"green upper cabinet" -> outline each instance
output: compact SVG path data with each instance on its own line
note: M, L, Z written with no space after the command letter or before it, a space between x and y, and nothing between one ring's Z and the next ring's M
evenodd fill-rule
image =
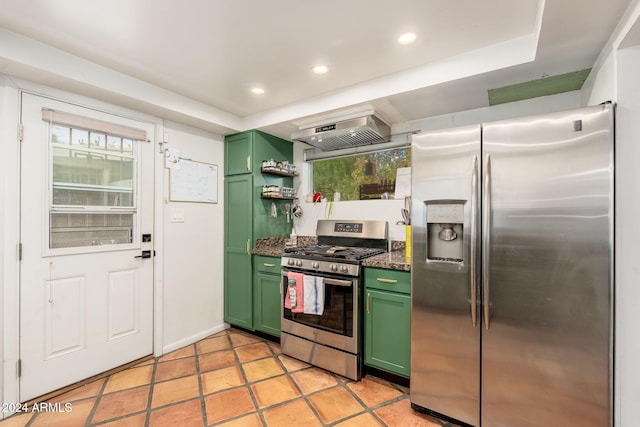
M232 135L225 137L225 175L232 175L248 173L260 173L262 161L272 159L278 161L286 160L292 163L293 159L293 143L257 130L254 130Z
M233 175L249 173L252 171L251 164L253 141L253 133L242 133L229 136L225 138L225 175Z

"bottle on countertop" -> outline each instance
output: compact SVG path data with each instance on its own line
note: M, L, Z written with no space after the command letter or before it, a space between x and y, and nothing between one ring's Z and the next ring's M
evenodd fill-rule
M291 234L290 235L285 245L287 247L296 247L297 245L297 236L295 232L295 228L292 228Z

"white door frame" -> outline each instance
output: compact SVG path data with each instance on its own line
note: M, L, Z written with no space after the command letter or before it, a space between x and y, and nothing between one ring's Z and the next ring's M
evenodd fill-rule
M149 123L154 125L155 135L148 135L154 146L154 248L157 254L154 259L153 344L154 356L162 355L163 343L162 317L163 311L162 277L163 265L163 205L164 201L163 180L163 166L159 142L163 141L164 129L162 119L83 96L45 86L16 78L0 75L5 84L3 93L0 86L0 167L4 168L4 195L0 209L0 219L4 234L0 252L2 267L2 287L0 287L0 302L3 314L0 318L0 342L3 361L0 373L0 401L5 402L18 402L19 390L18 366L19 350L20 263L18 259L19 229L16 225L20 224L20 149L18 141L18 129L21 92L26 92L136 120ZM0 420L12 414L2 413Z

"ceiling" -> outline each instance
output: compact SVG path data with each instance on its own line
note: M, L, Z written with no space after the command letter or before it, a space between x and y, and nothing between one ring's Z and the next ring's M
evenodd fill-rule
M258 127L288 138L293 131L326 118L372 108L389 124L488 106L487 90L590 68L631 1L627 0L517 0L375 0L266 0L134 0L0 0L0 73L11 74L147 112L223 134ZM399 45L395 40L406 31L418 35L413 45ZM320 63L330 68L325 75L314 75L310 69ZM250 90L260 86L265 92L258 96Z

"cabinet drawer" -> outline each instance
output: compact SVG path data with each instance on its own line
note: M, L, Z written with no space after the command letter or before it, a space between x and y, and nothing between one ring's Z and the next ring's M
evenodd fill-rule
M281 268L280 263L280 258L276 257L263 256L259 255L253 255L253 264L255 269L260 272L271 273L280 273Z
M406 294L410 294L411 281L409 272L376 268L366 268L365 273L364 280L366 288L397 292Z

